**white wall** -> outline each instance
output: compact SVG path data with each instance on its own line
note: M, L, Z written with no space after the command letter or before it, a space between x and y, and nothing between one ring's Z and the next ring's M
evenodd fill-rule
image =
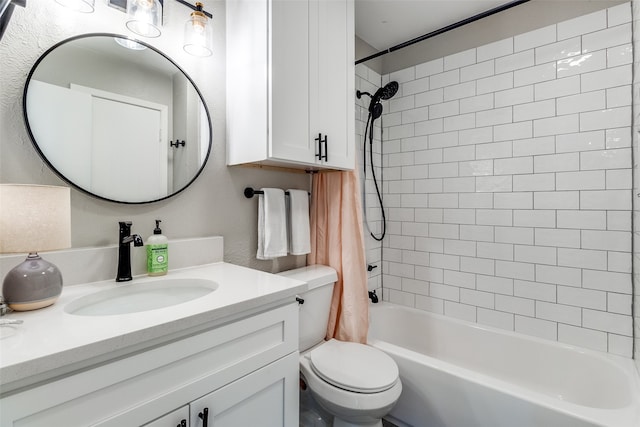
M385 204L388 209L390 234L383 247L385 300L497 327L626 356L632 355L631 220L632 189L631 138L631 9L628 3L383 75L383 83L395 79L402 85L384 118L384 144Z
M104 246L116 244L119 220L133 220L133 231L147 237L152 233L155 218L163 219L163 231L170 239L217 235L225 237L225 261L271 271L277 271L305 264L305 257L288 257L273 261L256 261L255 256L257 241L257 199L246 200L241 192L245 186L295 188L309 189L309 177L305 175L243 168L228 168L225 164L225 42L224 1L205 1L205 9L214 14L214 55L203 59L191 57L182 51L181 43L183 26L191 10L175 2L165 2L165 24L161 38L144 40L163 51L183 68L192 78L201 90L213 118L214 141L210 160L202 174L191 187L177 196L165 201L144 205L124 205L97 200L72 189L72 247ZM22 113L22 92L26 77L37 58L52 45L74 35L93 32L109 32L127 34L124 14L109 7L101 0L96 1L96 11L92 14L77 14L49 0L28 0L26 8L16 7L9 26L0 43L0 57L2 61L2 73L0 90L0 182L67 185L51 172L35 151L27 134Z

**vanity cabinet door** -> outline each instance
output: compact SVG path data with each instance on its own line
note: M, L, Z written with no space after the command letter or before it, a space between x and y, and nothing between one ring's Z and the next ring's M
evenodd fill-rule
M265 427L298 427L298 386L299 376L298 372L299 354L295 352L256 371L191 403L190 407L191 427L202 427L206 426L225 427L256 426ZM205 423L205 408L207 418Z
M144 427L189 427L189 407L190 406L186 405L143 426Z

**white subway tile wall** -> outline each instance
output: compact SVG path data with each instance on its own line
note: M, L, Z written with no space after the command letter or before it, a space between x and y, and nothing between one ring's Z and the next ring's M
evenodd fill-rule
M640 219L638 203L633 203L633 266L634 300L634 329L635 343L621 342L614 338L609 338L609 345L628 349L630 353L635 347L636 366L640 372L640 257L638 250L640 246L640 232L637 225ZM633 97L634 125L632 135L634 159L638 156L640 122L637 115L640 108L640 81L636 78L633 85ZM640 43L640 5L636 2L632 2L633 27L637 30L633 31L633 44ZM625 138L630 137L625 134L615 134L607 131L607 148L619 147L621 143L625 147ZM632 184L632 193L636 198L640 191L640 169L637 161L633 164ZM620 265L616 259L609 257L610 269L623 273L631 273L630 267L625 257ZM618 64L618 52L624 52L631 49L630 45L620 49L609 49L609 64ZM637 53L634 57L634 64L636 71L640 66L640 57ZM610 19L620 23L619 15L610 14ZM609 307L617 305L620 301L616 298ZM631 221L631 217L621 222L622 226ZM626 303L623 302L621 309L626 311ZM627 229L632 227L626 224ZM619 311L615 309L611 311Z
M371 160L368 147L369 143L364 144L364 136L368 113L369 97L363 95L360 99L356 99L356 127L357 167L364 195L363 199L364 219L366 223L363 225L367 263L377 267L368 272L368 289L377 293L381 301L382 297L382 244L370 236L369 227L376 236L380 236L382 229L382 217L377 196L370 169L371 165ZM374 94L381 84L381 75L360 63L356 68L355 85L357 90ZM380 187L381 192L396 194L412 193L414 186L412 182L403 182L395 174L385 172L384 190ZM373 154L374 166L379 185L382 183L381 128L379 119L374 125ZM390 157L387 161L393 164L411 163L408 159L402 160L407 156L411 156L410 152L402 152L399 140L389 142L385 148ZM413 212L409 210L390 208L386 216L399 224L412 218ZM401 125L401 116L389 112L394 110L385 102L384 108L387 113L384 118L386 124L396 126ZM364 151L366 145L366 164L368 169L366 176L363 171ZM421 114L418 110L414 110L412 104L408 110L414 114ZM421 286L429 285L419 282L419 286L413 287L413 292ZM393 280L389 280L388 287L393 287ZM415 90L421 90L418 82ZM393 145L397 145L397 149L393 149ZM410 76L413 80L413 70Z
M389 224L381 258L385 300L470 321L629 357L632 353L631 223L633 167L631 158L632 92L631 3L627 3L382 76L382 81L397 80L401 89L385 108L382 153L384 169L384 198ZM377 84L371 73L357 75L362 86ZM368 206L375 206L371 186L367 183ZM371 220L380 218L367 210Z

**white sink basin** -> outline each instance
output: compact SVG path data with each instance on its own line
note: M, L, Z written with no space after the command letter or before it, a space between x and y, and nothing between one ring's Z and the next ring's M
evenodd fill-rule
M209 294L218 288L218 284L212 280L187 278L177 278L175 279L163 279L134 284L121 284L116 287L77 298L65 306L64 311L70 314L85 316L106 316L142 312L172 306L194 300Z

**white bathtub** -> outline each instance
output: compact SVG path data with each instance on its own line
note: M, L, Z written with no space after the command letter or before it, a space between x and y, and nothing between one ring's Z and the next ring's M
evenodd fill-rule
M399 366L403 389L400 400L390 414L390 420L398 424L419 427L640 427L640 383L632 360L479 325L388 303L372 304L369 343L391 355Z

